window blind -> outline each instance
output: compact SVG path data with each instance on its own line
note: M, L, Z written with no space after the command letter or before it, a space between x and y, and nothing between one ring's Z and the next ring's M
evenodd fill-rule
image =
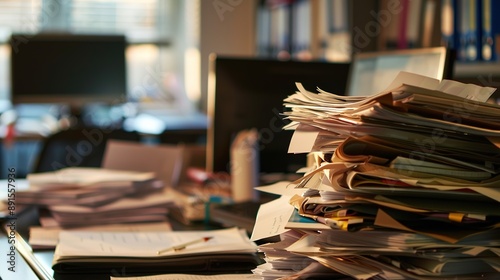
M42 30L49 31L54 30L78 33L99 34L103 33L112 34L125 34L130 43L154 43L159 44L168 41L169 32L162 19L169 18L171 10L169 1L159 0L41 0L0 0L0 43L6 43L11 33L36 33Z
M19 32L20 33L34 33L39 31L41 27L41 22L42 0L0 0L0 43L4 43L8 41L11 33Z
M7 44L12 33L22 33L33 34L43 31L69 32L80 34L124 34L130 46L127 50L127 57L128 69L127 74L129 99L140 100L146 98L160 99L168 102L172 98L165 86L165 76L174 71L173 54L169 44L174 30L173 20L179 7L179 1L163 0L0 0L0 100L9 98L9 48Z
M69 17L70 28L73 32L92 33L120 33L125 34L131 43L138 42L160 42L166 40L166 34L161 33L164 29L160 24L160 18L168 16L169 7L163 7L159 0L112 0L72 0Z

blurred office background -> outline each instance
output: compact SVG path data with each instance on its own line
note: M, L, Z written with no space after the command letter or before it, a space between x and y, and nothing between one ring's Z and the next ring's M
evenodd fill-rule
M207 110L207 93L209 54L214 52L222 55L243 56L264 56L278 59L317 60L349 62L353 53L391 49L442 46L457 47L449 44L449 26L458 33L459 7L466 8L462 3L482 5L483 1L464 1L417 0L405 1L319 0L315 1L295 0L216 0L212 1L194 0L0 0L0 102L2 111L10 106L11 92L9 65L10 57L9 37L15 33L35 34L41 32L67 32L79 34L124 34L128 44L126 52L127 66L127 99L136 105L136 109L149 111L162 115L161 121L170 116L176 121L180 119L189 119L192 114L205 114ZM460 62L455 64L454 78L487 86L499 86L500 73L496 56L489 58L478 56L474 59L459 58ZM17 166L21 175L29 172L38 148L36 144L17 141L18 146L29 145L19 149L4 146L3 155L2 174L7 166Z
M445 1L431 0L397 1L395 8L390 6L393 1L377 0L367 2L339 0L298 1L286 0L230 0L203 1L195 0L0 0L0 100L10 100L8 39L12 33L65 32L89 34L124 34L129 45L127 49L128 93L129 100L147 102L152 100L159 101L164 109L195 109L205 112L208 65L208 55L212 52L226 55L247 56L268 56L283 59L349 61L352 53L397 48L413 48L449 45L449 22L453 23L451 29L457 31L459 11L455 12L462 2L472 5L479 5L484 1ZM482 63L496 61L496 56L487 59L479 55L467 63L458 63L456 76L464 79L471 76L479 83L478 76L484 74L483 84L490 85L495 83L489 75L497 76L498 63ZM394 30L394 26L404 26L407 30ZM404 40L396 36L407 36ZM383 20L388 13L389 20ZM151 102L153 106L159 103Z

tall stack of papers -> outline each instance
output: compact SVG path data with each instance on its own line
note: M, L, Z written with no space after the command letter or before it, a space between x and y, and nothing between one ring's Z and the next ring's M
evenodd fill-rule
M437 279L441 278L466 279L482 278L491 279L500 277L500 137L500 106L486 102L494 89L450 81L441 81L402 72L387 91L368 97L347 97L321 91L317 93L307 92L299 83L297 92L285 99L285 106L292 109L284 113L292 122L287 128L296 130L289 146L291 153L311 152L316 162L299 181L288 184L288 202L301 219L285 222L284 228L295 232L298 237L290 238L290 234L283 235L282 241L262 248L264 252L272 252L265 267L254 272L264 277L277 271L291 275L300 273L274 265L281 258L275 254L281 250L291 255L282 254L281 264L294 256L307 257L313 262L331 270L332 276L345 275L358 279ZM310 263L302 261L304 271L312 270ZM259 224L258 219L254 234Z

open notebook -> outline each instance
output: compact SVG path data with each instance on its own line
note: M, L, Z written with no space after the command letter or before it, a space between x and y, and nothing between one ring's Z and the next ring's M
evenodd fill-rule
M258 256L256 244L250 241L244 231L236 228L201 231L142 232L98 232L76 231L62 231L54 254L53 270L61 274L106 273L125 270L129 273L191 273L195 272L206 273L238 273L249 272L262 262Z

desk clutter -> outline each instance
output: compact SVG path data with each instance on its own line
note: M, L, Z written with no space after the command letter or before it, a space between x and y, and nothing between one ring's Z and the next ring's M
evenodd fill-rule
M287 277L294 279L311 275L332 279L347 277L358 279L496 279L500 277L500 150L498 145L500 106L486 102L493 89L401 73L388 90L370 97L344 97L322 91L318 93L308 92L298 84L298 91L283 101L289 109L285 114L295 132L290 144L290 152L308 152L313 156L313 163L299 181L283 182L258 189L282 195L281 199L260 207L251 240L276 235L281 237L280 241L263 244L259 248L265 255L266 262L253 271L264 279Z
M169 219L172 211L188 211L180 198L177 183L181 181L192 152L197 154L197 148L180 145L162 145L150 146L132 142L108 141L102 167L70 167L48 172L30 173L26 179L26 187L16 190L16 204L33 206L38 209L39 225L29 227L29 249L19 248L21 254L31 254L29 250L55 250L51 267L55 274L72 276L91 273L105 276L113 271L126 271L128 275L140 275L158 273L248 273L262 262L255 243L249 240L247 230L235 228L174 232ZM204 207L201 220L206 219Z

